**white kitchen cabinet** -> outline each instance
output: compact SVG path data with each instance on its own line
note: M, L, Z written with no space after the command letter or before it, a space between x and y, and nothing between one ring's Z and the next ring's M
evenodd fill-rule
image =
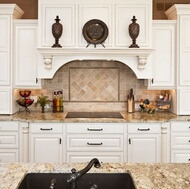
M189 87L190 85L190 76L189 71L190 67L189 63L190 55L190 45L189 40L190 42L190 34L189 36L190 30L189 26L190 22L190 12L189 13L187 14L183 14L179 16L179 21L178 19L179 25L179 30L180 28L179 37L179 74L180 76L179 81L179 85L181 86L185 86ZM190 11L190 10L190 6L187 6L188 10Z
M57 0L56 2L53 0L40 0L38 6L39 29L38 31L39 37L38 50L41 56L41 60L38 65L38 73L40 78L53 78L54 74L60 67L69 62L75 60L116 60L125 64L131 68L139 79L150 79L152 76L151 63L147 60L152 51L152 0L108 0L104 1L100 0L93 1L85 0L78 2L74 0L63 0ZM87 22L95 19L103 21L108 26L104 28L105 30L104 35L106 39L102 44L89 44L83 36L88 30L84 27ZM141 47L136 49L128 47L132 44L132 40L127 29L132 22L133 16L136 16L137 22L140 26L140 32L137 39L137 44ZM59 40L59 44L64 48L52 48L52 45L55 44L55 40L52 34L51 28L55 21L56 16L59 16L60 22L63 26L63 33ZM106 37L106 28L109 30L109 35ZM97 50L94 49L97 45Z
M102 20L106 24L109 29L109 33L108 37L105 42L105 47L124 48L129 47L132 42L131 38L127 32L128 27L134 15L136 16L138 24L142 26L140 33L138 37L137 42L140 46L145 48L150 47L151 41L151 29L152 25L151 21L152 17L152 0L147 0L142 2L142 0L125 0L127 1L119 0L103 1L99 0L95 1L83 1L77 2L74 0L70 0L70 3L66 0L56 0L58 1L50 0L41 0L38 7L39 9L39 46L44 47L51 47L55 42L51 30L52 25L55 21L56 16L58 15L60 19L60 23L63 24L63 33L59 41L62 46L65 47L85 48L87 44L85 40L82 36L83 25L84 26L86 22L92 19L97 19ZM90 45L89 48L94 48L94 45ZM103 48L100 44L97 48Z
M38 24L37 20L25 20L21 19L23 20L14 20L14 67L15 75L14 79L15 79L14 87L19 88L39 88L40 86L41 85L37 75L37 65L38 61L37 54L38 56L37 52L38 34L37 36L38 30Z
M1 103L0 108L0 114L10 114L11 110L11 98L12 100L11 94L12 90L11 89L6 87L2 88L0 86L0 105Z
M14 149L5 149L7 150L3 149L0 149L0 163L13 162L19 162L19 160L18 155L19 157L18 153L18 150Z
M128 162L131 163L135 162L136 163L146 163L144 162L152 163L156 163L160 162L161 158L160 145L160 132L161 126L160 124L152 123L137 123L131 124L133 123L129 124L128 125Z
M190 115L190 109L188 105L188 104L190 101L189 99L190 95L190 76L189 71L190 67L189 63L190 55L190 43L189 45L190 38L189 34L190 32L190 28L188 27L190 23L190 13L187 14L189 15L180 15L179 18L179 31L180 29L179 36L179 64L178 62L179 68L178 66L179 74L179 79L178 96L177 100L178 104L178 114L181 115ZM190 6L188 6L189 10L190 12Z
M177 90L177 94L178 94L177 98L178 102L178 114L183 115L190 115L190 105L189 107L190 99L190 89L188 88L184 89L181 89Z
M12 88L13 78L12 79L13 67L12 69L13 63L13 19L17 19L22 17L23 12L17 5L13 4L0 4L0 32L1 30L0 39L0 64L1 68L0 69L0 103L1 105L0 110L0 114L12 114L16 112L16 110L14 102L14 98L11 97L14 95Z
M174 99L174 102L176 102L176 108L177 106L175 113L179 115L190 115L190 109L188 106L190 94L190 76L189 72L190 66L189 62L190 56L190 42L189 44L190 38L190 34L189 36L190 30L190 26L189 28L190 22L190 5L184 4L176 4L166 11L166 15L168 16L168 19L175 20L177 20L177 28L176 37L177 41L176 52L177 78L177 84L176 99Z
M0 86L9 86L11 83L11 54L10 50L11 46L11 37L10 39L11 33L11 16L9 15L1 15L0 13L0 28L1 32L0 45L0 58L1 62L0 77ZM0 10L2 10L1 6L0 5Z
M148 81L148 88L151 89L175 89L175 85L176 81L175 80L176 54L176 21L170 20L154 20L153 23L152 33L153 41L153 48L154 50L152 54L153 74L153 79Z
M1 121L0 124L0 162L19 162L19 124L18 122L6 121Z
M31 123L29 127L30 133L30 137L29 144L30 148L29 153L29 162L48 162L59 163L63 162L63 143L64 139L63 138L63 125L58 123Z
M88 162L92 159L94 158L98 158L99 159L101 163L111 162L112 163L116 163L123 162L123 153L121 152L116 153L108 152L103 152L99 153L95 152L79 152L81 153L75 152L67 152L67 161L70 163L81 163Z
M189 163L190 161L190 122L174 122L172 123L171 124L171 162L174 163Z
M69 163L80 162L87 162L91 159L95 157L100 159L99 160L102 162L115 162L119 163L124 161L124 155L123 151L124 149L123 145L124 141L124 124L116 123L68 123L67 126L67 162Z

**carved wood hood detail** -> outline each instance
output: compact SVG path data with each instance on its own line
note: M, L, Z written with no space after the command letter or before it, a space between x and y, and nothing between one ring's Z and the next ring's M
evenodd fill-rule
M56 2L53 0L39 0L39 46L38 51L40 55L40 59L38 69L39 77L44 78L52 78L55 72L63 65L74 60L110 60L119 61L130 67L134 72L138 78L148 79L151 78L151 73L147 74L150 69L151 64L148 56L154 51L151 47L152 15L152 0L105 0L103 3L102 0L97 0L95 4L88 0L70 0L69 2L66 0L57 0ZM82 34L82 29L85 23L92 19L99 19L106 23L110 32L105 42L105 48L98 44L96 48L92 45L86 48L87 43ZM54 39L51 32L51 27L54 22L56 15L58 15L63 26L63 34L59 41L63 48L51 48L54 42ZM140 33L137 39L137 42L140 48L129 48L132 41L128 33L128 27L131 22L131 18L135 15L140 26Z

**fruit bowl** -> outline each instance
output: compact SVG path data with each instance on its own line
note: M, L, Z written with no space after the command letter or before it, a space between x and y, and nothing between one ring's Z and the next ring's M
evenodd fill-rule
M19 91L20 96L25 98L29 96L30 96L31 92L30 90L22 90L24 91Z
M27 107L31 105L34 101L33 99L20 99L16 100L16 101L19 105L23 107Z

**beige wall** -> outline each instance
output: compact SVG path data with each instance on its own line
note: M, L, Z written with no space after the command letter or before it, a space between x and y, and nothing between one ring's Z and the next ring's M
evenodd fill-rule
M21 17L24 19L37 19L38 17L38 0L0 0L0 3L8 3L6 4L12 3L16 4L24 11L24 15Z
M21 7L25 13L24 14L22 18L25 19L37 19L38 17L38 0L0 0L0 3L15 3ZM153 0L153 19L167 19L167 18L164 12L170 7L174 4L190 4L190 0Z

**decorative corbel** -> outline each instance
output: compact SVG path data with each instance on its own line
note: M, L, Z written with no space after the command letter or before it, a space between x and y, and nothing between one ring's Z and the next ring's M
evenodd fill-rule
M145 69L145 66L147 62L147 56L138 56L138 69L142 70Z
M51 56L49 56L45 57L44 55L44 60L45 68L47 69L51 69L52 67L52 61L53 57Z

